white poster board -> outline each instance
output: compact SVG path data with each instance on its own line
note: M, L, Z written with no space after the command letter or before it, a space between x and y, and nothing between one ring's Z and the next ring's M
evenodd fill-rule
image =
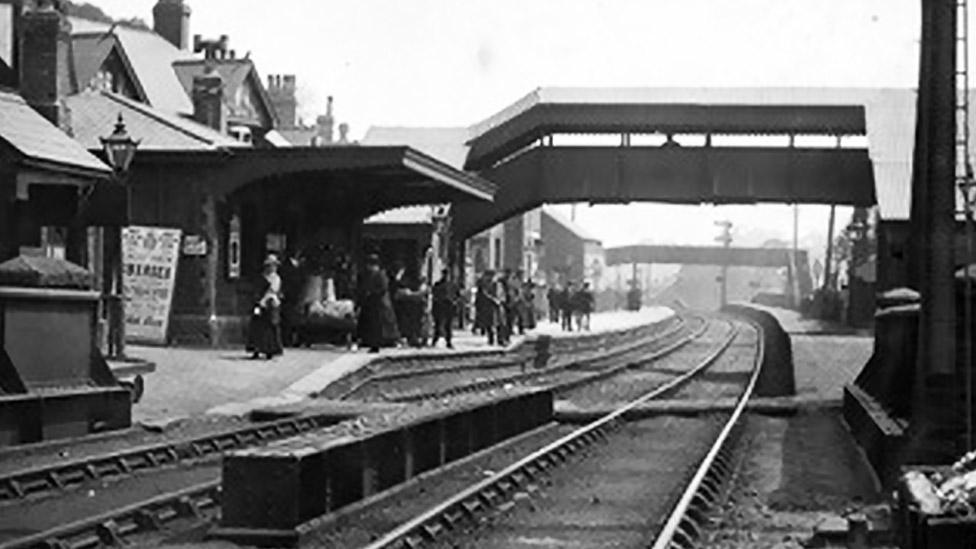
M123 293L125 300L126 323L125 327L126 341L158 343L165 343L175 283L177 263L180 252L181 231L177 229L153 227L132 226L123 228L122 242L123 254Z

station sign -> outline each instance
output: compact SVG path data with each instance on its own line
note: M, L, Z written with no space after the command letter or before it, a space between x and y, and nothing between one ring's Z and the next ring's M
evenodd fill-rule
M125 312L125 327L126 341L164 344L166 339L180 249L181 233L180 229L153 227L131 226L123 228L122 241L123 254L122 277Z
M182 245L182 254L188 256L203 256L207 255L207 240L201 235L188 234L183 236Z

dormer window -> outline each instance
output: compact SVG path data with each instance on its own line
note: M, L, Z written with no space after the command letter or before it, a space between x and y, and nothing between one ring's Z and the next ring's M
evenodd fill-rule
M237 140L244 143L251 144L253 140L252 136L251 129L245 126L234 125L228 128L228 133Z

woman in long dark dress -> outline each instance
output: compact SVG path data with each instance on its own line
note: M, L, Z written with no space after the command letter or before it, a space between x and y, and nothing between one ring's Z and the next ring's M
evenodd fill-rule
M378 352L380 347L396 341L399 337L397 330L395 317L389 293L389 283L386 275L379 266L379 260L374 254L366 258L366 269L358 288L357 305L359 312L357 328L358 336L361 344L369 348L369 352L374 353Z
M283 353L280 327L281 321L281 293L282 281L277 272L279 262L275 254L269 254L264 263L264 271L262 277L259 281L259 289L257 302L254 308L249 326L246 350L252 353L252 358L259 358L262 353L267 360Z

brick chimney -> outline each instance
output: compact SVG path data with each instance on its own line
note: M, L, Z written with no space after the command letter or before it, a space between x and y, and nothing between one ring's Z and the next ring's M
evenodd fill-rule
M53 124L67 130L70 126L66 107L63 102L64 97L72 92L72 67L70 57L70 24L61 11L60 3L53 0L38 0L33 8L24 11L20 22L19 61L21 94L30 105Z
M189 22L191 11L190 7L181 0L159 0L153 9L154 31L181 50L188 50L190 45Z
M268 91L271 102L277 115L279 124L278 127L284 129L292 129L296 127L297 115L296 80L295 75L268 75Z
M333 97L329 95L327 105L327 110L325 115L321 115L317 117L317 139L320 144L330 144L334 142L333 135L334 126L333 109Z
M222 78L212 63L208 62L204 74L194 76L192 88L193 118L198 122L212 128L221 133L226 133L226 122L223 110L223 101L224 83Z

